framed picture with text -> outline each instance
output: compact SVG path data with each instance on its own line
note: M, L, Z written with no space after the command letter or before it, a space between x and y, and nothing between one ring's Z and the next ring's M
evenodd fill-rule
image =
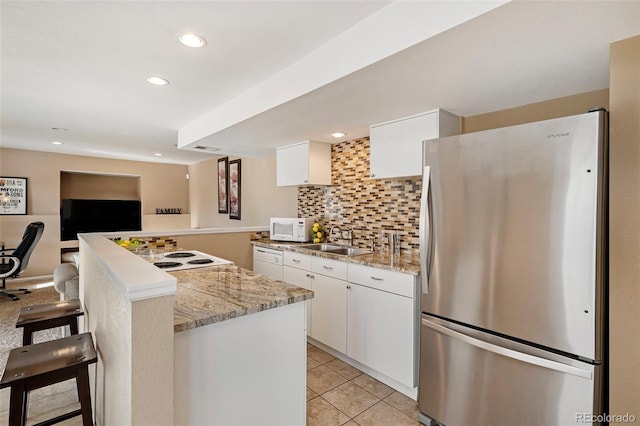
M25 177L0 177L0 214L5 215L27 215L27 187L28 179Z
M230 195L229 202L229 215L230 219L234 219L241 220L241 159L229 161L229 180L230 184L229 191Z
M228 157L218 159L218 213L228 213L229 209L229 204L228 191L229 193Z

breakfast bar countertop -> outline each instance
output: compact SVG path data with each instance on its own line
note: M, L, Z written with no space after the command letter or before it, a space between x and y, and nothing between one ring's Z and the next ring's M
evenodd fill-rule
M304 301L313 298L313 292L309 290L282 282L234 265L216 266L167 272L177 278L177 287L174 306L174 332L179 332L271 309L290 304Z

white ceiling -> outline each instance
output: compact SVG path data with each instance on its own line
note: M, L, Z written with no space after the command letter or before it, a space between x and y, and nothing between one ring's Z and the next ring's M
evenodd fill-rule
M568 1L473 1L255 1L1 1L0 146L5 147L115 158L188 164L207 159L216 154L249 156L273 153L273 148L309 139L331 141L330 133L339 130L349 133L343 140L367 135L369 125L441 107L463 116L467 116L608 87L608 58L610 42L640 34L640 0ZM208 46L200 51L179 46L175 35L188 29L207 37ZM171 83L164 87L151 86L144 80L151 74L167 78ZM220 148L213 154L192 149L197 146Z

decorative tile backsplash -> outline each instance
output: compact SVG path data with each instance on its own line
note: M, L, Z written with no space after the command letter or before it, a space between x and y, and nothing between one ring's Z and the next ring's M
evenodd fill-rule
M147 242L146 247L149 248L166 250L164 251L176 250L177 246L177 241L170 237L162 236L160 237L143 237Z
M401 235L401 249L413 251L419 249L419 215L422 177L386 180L370 178L369 157L369 137L332 145L331 155L332 165L332 186L318 186L298 187L297 217L315 217L328 230L334 225L350 225L354 231L354 245L369 248L371 244L371 239L375 236L377 249L380 245L380 232L384 230L399 230ZM346 242L335 240L338 235L337 231L327 239L332 242Z

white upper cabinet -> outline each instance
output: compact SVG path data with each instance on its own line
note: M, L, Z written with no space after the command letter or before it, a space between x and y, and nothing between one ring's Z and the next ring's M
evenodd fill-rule
M435 110L388 122L370 126L370 178L381 179L422 175L422 141L432 139L459 134L460 130L460 121L459 117L444 110Z
M322 142L310 141L303 142L278 148L276 149L277 171L277 186L325 185L331 185L331 144Z

